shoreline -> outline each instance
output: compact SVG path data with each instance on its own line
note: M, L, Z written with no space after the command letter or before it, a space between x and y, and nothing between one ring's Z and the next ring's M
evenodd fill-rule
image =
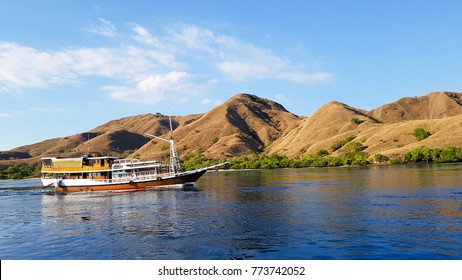
M328 166L313 166L291 167L264 168L237 169L225 169L209 170L205 173L228 172L251 171L279 170L277 169L292 169L315 168L362 168L394 166L419 165L424 165L447 164L461 164L462 161L457 161L455 162L416 162L394 163L373 163L362 165L350 165ZM0 179L0 182L18 181L20 180L27 181L40 180L40 177L25 177L27 178L15 179Z

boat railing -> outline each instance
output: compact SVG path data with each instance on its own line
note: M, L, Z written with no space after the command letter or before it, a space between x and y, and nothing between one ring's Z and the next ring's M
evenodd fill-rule
M158 161L143 161L136 159L123 159L119 160L116 160L112 165L112 169L120 169L136 167L158 166L162 166L162 163Z
M122 174L117 177L110 179L94 179L94 181L102 182L107 183L129 183L130 181L135 182L139 181L152 180L164 178L169 176L169 174L159 174L155 172L149 171L139 171L141 172L128 173Z
M121 168L128 165L141 162L140 161L139 159L126 158L128 159L120 159L114 160L112 167L113 168Z
M120 159L114 160L114 163L124 164L125 163L136 163L141 161L139 159L127 158L125 159Z
M89 166L73 167L59 168L51 167L47 167L43 166L41 169L41 171L42 173L47 172L84 172L91 171L95 172L100 171L104 171L109 169L108 166Z

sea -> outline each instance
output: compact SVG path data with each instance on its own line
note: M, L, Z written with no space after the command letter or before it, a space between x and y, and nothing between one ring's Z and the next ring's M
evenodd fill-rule
M42 189L38 180L0 181L0 259L5 260L309 260L462 260L462 164L423 164L419 165L399 165L344 168L314 168L207 172L198 182L194 190L173 190L130 192L90 192L61 195Z

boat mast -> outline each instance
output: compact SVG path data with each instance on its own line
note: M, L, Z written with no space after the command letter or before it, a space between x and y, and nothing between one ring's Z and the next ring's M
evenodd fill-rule
M87 146L88 152L87 153L89 156L90 152L90 143L89 145L90 136L88 132L87 134Z
M169 115L170 133L170 146L171 160L171 164L172 172L175 173L180 169L178 158L174 142L173 135L173 129L170 111L170 107L169 110Z
M171 117L169 112L170 135L170 140L167 140L157 136L150 134L146 133L146 135L150 136L163 141L171 143L170 144L170 157L171 173L175 173L180 170L180 167L176 150L173 137L173 129Z

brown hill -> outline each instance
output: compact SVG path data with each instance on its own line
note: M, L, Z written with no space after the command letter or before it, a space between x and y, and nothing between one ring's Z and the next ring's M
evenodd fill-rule
M369 111L359 109L334 101L325 104L309 117L301 118L289 112L278 103L249 94L238 94L206 113L193 115L172 117L172 124L178 152L180 157L193 154L202 153L207 157L219 159L255 152L276 153L293 157L300 157L307 153L314 153L321 149L336 153L333 148L334 143L347 139L362 143L371 156L379 153L391 156L401 155L410 149L421 146L433 147L462 146L462 93L436 92L421 97L404 98ZM144 114L111 121L86 132L64 137L46 140L38 143L20 147L8 151L0 152L0 165L5 166L20 163L35 162L45 156L72 156L81 155L90 150L123 157L127 155L161 159L168 155L168 143L146 137L146 133L160 136L167 139L170 137L170 126L168 117L158 114ZM420 126L433 134L423 141L417 141L412 134L414 129ZM10 160L16 158L24 160Z
M283 133L296 127L301 119L288 111L281 105L275 102L252 95L246 94L238 94L221 105L216 107L197 119L179 127L173 133L179 155L184 156L189 154L204 153L205 157L216 158L225 158L252 152L262 152L273 141L279 138ZM145 158L153 158L164 157L168 155L168 143L155 139L135 152ZM168 133L161 137L169 139Z
M404 98L368 112L354 108L338 102L331 102L321 107L311 116L305 119L302 125L277 141L266 150L270 153L278 153L293 157L298 157L308 153L314 153L322 149L336 153L333 148L334 143L347 139L361 143L368 148L364 151L373 155L380 153L390 156L401 155L410 149L424 145L431 148L452 145L458 146L462 144L462 118L461 93L438 92L415 98ZM419 127L431 132L432 136L422 141L418 141L413 135L413 130ZM358 123L353 121L354 117L364 121Z
M145 133L164 133L170 130L169 121L168 117L160 114L144 114L111 121L88 132L77 134L70 136L51 139L34 144L15 148L8 153L4 151L4 157L29 158L36 160L41 157L48 156L78 156L88 152L88 150L100 152L104 154L121 155L130 153L146 144L150 139L145 137ZM172 126L175 128L181 125L196 119L199 115L188 115L190 116L172 117Z
M367 112L335 101L332 101L322 106L312 115L304 120L299 127L291 131L285 136L276 141L268 148L268 152L282 154L292 157L297 157L306 153L314 153L321 149L329 150L331 145L335 142L348 136L356 137L361 131L372 126L375 126L380 123L375 119L367 114Z
M371 155L380 153L392 157L396 157L402 155L412 149L424 146L431 148L453 146L462 146L462 115L438 119L416 120L382 125L363 130L358 134L356 139L362 142L367 148L365 151ZM417 140L413 133L416 128L423 128L431 133L431 136L421 141Z
M434 92L424 96L412 98L408 97L400 99L399 100L382 106L368 112L371 116L385 123L393 123L412 120L433 119L437 119L454 116L462 114L462 93L448 92Z

